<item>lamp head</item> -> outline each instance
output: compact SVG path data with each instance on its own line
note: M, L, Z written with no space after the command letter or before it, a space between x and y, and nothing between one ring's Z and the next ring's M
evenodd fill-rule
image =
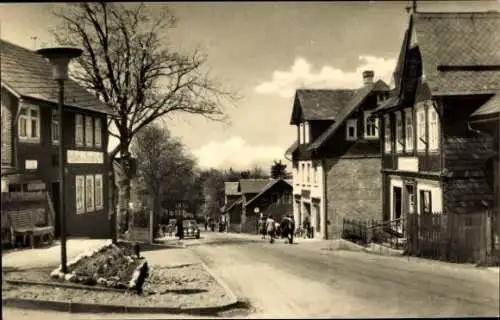
M84 51L78 48L66 47L56 47L52 48L44 48L36 51L41 55L49 60L53 67L53 78L56 80L68 80L68 68L69 62L73 59L79 57L82 53Z

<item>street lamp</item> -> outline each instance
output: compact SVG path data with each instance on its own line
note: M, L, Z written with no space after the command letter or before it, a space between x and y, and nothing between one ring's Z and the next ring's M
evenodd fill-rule
M63 116L64 94L64 81L68 79L68 65L71 60L80 56L83 51L77 48L63 47L58 47L54 48L46 48L38 50L37 52L44 57L49 60L53 68L53 79L57 81L58 85L58 105L59 127L59 176L60 180L59 189L60 226L61 232L61 271L67 274L66 236L65 197L64 195L65 183L65 162L66 160L64 148L65 144L64 139L64 120Z

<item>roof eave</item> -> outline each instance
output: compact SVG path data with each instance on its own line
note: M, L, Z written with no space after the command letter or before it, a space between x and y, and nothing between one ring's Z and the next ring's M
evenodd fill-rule
M17 98L21 98L21 97L20 93L19 93L10 86L4 81L2 79L1 83L1 87L2 86L6 89Z

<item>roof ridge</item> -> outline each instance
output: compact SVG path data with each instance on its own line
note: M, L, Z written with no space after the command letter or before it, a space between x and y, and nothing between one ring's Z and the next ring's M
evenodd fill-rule
M2 42L12 46L14 46L21 49L34 53L36 53L36 51L28 49L28 48L22 46L6 40L1 38L0 37L0 42Z

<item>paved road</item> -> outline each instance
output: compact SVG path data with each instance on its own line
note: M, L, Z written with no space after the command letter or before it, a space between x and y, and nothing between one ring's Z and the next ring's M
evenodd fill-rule
M325 243L301 241L296 245L287 245L280 241L272 245L252 236L204 232L201 240L184 240L187 250L201 257L235 292L238 296L250 302L255 310L248 316L238 312L225 314L224 317L249 318L272 317L309 317L313 316L336 317L447 316L496 316L499 312L499 273L467 266L448 264L415 258L385 257L359 252L338 251L328 252L319 250ZM169 315L73 314L3 308L3 319L114 319L201 318L185 316ZM189 252L181 253L179 248L178 257L173 260L191 260Z
M311 249L301 243L294 245L285 244L280 241L272 245L257 238L215 233L204 233L205 239L197 242L188 247L201 257L235 292L239 297L247 298L257 311L251 317L275 317L328 316L333 317L436 316L495 316L499 314L499 274L491 271L474 268L467 266L430 262L422 262L422 259L394 257L383 257L360 252L348 252L344 251L326 252Z

